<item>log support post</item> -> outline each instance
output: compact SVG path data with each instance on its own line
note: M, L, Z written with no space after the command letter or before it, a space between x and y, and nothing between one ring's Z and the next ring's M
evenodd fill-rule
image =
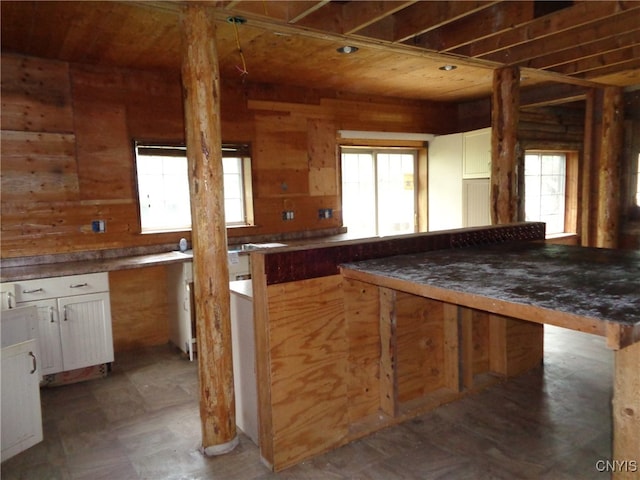
M495 70L493 80L491 154L492 158L491 171L491 216L493 224L503 224L515 222L524 219L523 209L524 201L521 197L523 178L521 166L524 160L518 144L517 132L519 119L520 89L519 91L520 72L518 67L509 67Z
M186 5L182 18L182 33L183 53L182 74L192 219L192 239L194 255L194 284L200 395L200 410L202 433L202 452L207 455L216 455L230 452L237 444L231 337L229 279L227 256L227 243L224 206L220 113L220 90L219 71L215 41L215 26L205 7L198 4Z
M596 247L607 248L618 248L620 213L621 165L623 128L623 95L621 87L604 87L603 97L601 127L602 137L598 166L598 197Z

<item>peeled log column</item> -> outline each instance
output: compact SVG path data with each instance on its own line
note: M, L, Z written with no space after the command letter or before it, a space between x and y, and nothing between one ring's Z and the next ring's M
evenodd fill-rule
M620 170L622 147L623 125L623 100L622 89L618 87L605 87L602 111L602 138L598 166L598 206L597 223L596 246L606 248L617 248L619 235L620 193Z
M207 456L230 452L237 444L231 341L229 277L227 257L227 243L224 210L223 177L220 125L220 97L219 74L215 41L215 27L205 8L198 5L186 6L182 20L183 62L182 73L192 218L192 239L194 255L194 283L200 394L200 411L202 431L202 449Z
M521 220L520 206L523 202L519 197L520 184L522 180L518 178L518 165L520 161L518 149L517 136L520 97L519 92L519 70L516 66L495 70L493 80L491 157L492 155L491 174L491 215L493 224L506 224Z

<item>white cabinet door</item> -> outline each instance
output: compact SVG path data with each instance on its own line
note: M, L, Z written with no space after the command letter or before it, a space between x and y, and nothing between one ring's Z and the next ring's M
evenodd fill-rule
M1 460L4 461L34 445L43 439L39 384L40 378L36 353L36 340L32 339L25 342L2 348L1 383L1 441L2 447Z
M489 178L491 166L491 128L486 128L464 133L463 152L463 178L467 179L472 178Z
M58 299L58 309L60 316L60 332L64 370L71 370L99 364L113 362L114 358L109 293L98 293L96 294L80 295L72 297L66 297Z
M40 357L40 368L42 375L47 375L64 371L61 339L60 334L58 306L56 299L49 299L29 302L21 302L19 306L30 306L32 305L37 307L37 338L39 343Z

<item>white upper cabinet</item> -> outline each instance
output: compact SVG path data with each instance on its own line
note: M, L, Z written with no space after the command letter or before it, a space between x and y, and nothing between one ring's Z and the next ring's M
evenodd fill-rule
M491 169L491 127L463 133L463 179L480 178L489 178Z

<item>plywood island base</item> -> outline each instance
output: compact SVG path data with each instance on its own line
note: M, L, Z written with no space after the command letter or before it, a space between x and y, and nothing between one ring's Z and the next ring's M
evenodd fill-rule
M541 363L543 326L486 313L337 276L267 286L269 327L267 332L259 318L255 327L266 336L258 334L258 353L267 350L271 365L257 376L268 381L259 383L261 409L260 444L264 462L277 471L391 425L396 424L530 369Z
M315 248L293 247L251 253L259 420L259 444L263 462L277 472L379 430L407 420L528 371L542 363L544 323L597 335L616 353L613 411L613 460L605 466L615 479L633 478L639 472L640 432L640 330L637 268L640 257L601 249L597 251L567 246L549 246L542 242L544 231L536 224L516 224L332 245ZM579 285L579 290L571 291L570 285ZM598 269L589 264L596 259Z

